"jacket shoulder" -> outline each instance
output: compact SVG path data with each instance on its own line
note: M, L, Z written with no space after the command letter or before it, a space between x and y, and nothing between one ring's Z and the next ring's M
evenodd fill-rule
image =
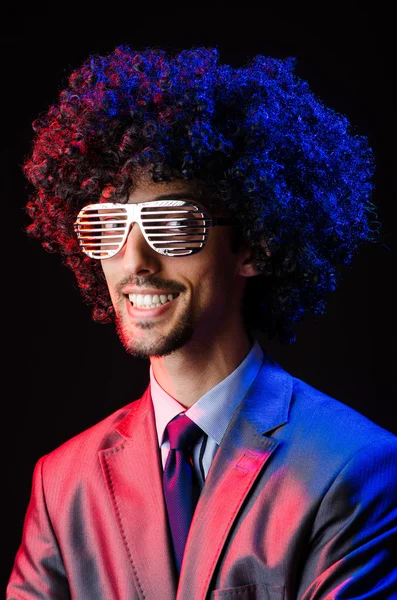
M397 436L375 423L359 412L346 404L320 391L299 379L293 377L293 390L290 408L289 423L292 427L301 427L303 439L313 438L317 441L330 447L342 449L353 453L368 445L375 443L392 442L392 446L397 443Z
M83 465L87 465L91 461L96 460L97 455L100 450L107 449L121 442L123 439L116 429L117 425L130 413L132 408L135 404L141 401L138 399L119 409L97 423L66 441L41 459L44 471L64 471L68 469L77 470Z

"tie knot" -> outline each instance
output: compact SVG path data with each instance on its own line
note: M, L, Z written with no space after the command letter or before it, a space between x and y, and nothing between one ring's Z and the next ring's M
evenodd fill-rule
M201 428L184 414L178 416L168 423L167 428L171 450L186 450L195 444L203 432Z

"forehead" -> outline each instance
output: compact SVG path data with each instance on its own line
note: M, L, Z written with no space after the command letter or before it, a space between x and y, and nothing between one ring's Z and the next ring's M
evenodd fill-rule
M205 207L207 204L205 198L198 186L191 182L179 181L155 183L141 180L134 187L130 192L128 199L128 203L138 203L159 200L178 199L195 200L199 202Z

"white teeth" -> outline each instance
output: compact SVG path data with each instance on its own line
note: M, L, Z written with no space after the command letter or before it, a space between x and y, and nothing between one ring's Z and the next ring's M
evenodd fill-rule
M178 294L170 294L166 295L162 294L161 295L155 294L153 296L148 294L144 295L140 294L129 294L128 296L131 303L139 308L153 308L158 307L164 304L169 301L173 300Z

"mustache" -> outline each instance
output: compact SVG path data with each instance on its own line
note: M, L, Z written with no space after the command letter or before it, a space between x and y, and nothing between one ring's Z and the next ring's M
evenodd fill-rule
M151 277L150 279L137 276L128 276L124 278L117 284L116 289L119 297L124 297L122 290L126 285L131 285L137 288L153 289L154 291L158 289L166 289L173 293L181 293L185 291L185 287L177 283L172 281L168 281L157 277Z

